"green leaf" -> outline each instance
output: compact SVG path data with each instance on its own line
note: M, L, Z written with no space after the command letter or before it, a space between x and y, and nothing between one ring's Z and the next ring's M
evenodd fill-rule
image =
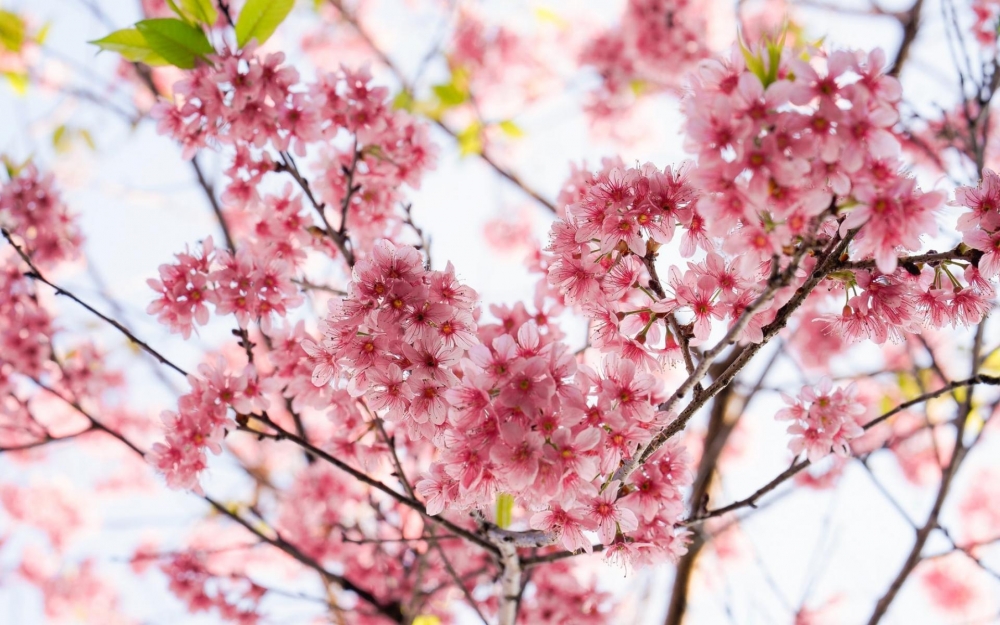
M140 62L153 66L170 64L161 55L154 51L145 37L140 31L134 28L116 31L99 40L90 41L91 44L96 45L103 50L116 52L129 61Z
M414 108L414 100L412 95L406 90L401 90L394 98L392 104L394 109L412 112Z
M43 45L46 41L51 28L51 22L46 22L39 31L35 34L34 39L38 45Z
M160 18L140 21L135 26L145 39L151 49L169 63L183 69L192 69L198 60L206 60L205 56L215 51L202 30L181 20L169 18Z
M0 10L0 45L12 52L19 52L23 45L25 37L25 22L17 15L8 11Z
M54 130L52 137L52 143L56 152L61 154L68 152L72 149L74 142L81 141L93 151L96 151L96 145L90 133L85 129L77 129L69 127L65 125L61 125Z
M512 495L508 493L498 493L496 501L496 525L503 529L508 528L512 521L512 515L515 501Z
M27 73L8 71L0 72L9 82L14 91L19 95L25 95L29 84L29 77Z
M520 138L525 136L525 132L514 122L511 120L503 120L498 125L502 132L511 138Z
M180 0L181 15L195 22L203 24L210 27L217 23L219 15L213 0Z
M66 137L67 129L66 125L60 125L54 130L52 137L52 144L56 151L60 153L66 151L69 146L68 138Z
M468 93L462 90L453 82L446 84L436 85L431 88L439 100L443 108L449 108L460 105L468 99Z
M10 159L10 157L6 155L2 155L0 158L8 175L9 178L14 178L31 162L32 158L30 156L21 163L17 163Z
M456 135L460 152L460 155L464 156L482 153L483 148L482 135L482 123L475 121Z
M996 349L988 355L981 365L981 372L995 376L1000 375L1000 349Z
M238 47L243 48L250 40L254 39L260 44L266 42L291 11L294 5L294 0L248 0L241 11L236 23L235 28Z
M88 130L84 129L80 129L77 134L84 142L88 147L92 151L96 151L97 147L92 135Z

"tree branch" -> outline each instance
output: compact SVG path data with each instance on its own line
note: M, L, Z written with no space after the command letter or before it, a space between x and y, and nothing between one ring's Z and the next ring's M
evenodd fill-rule
M784 471L745 499L734 502L724 507L709 511L700 515L693 515L679 525L688 526L746 507L755 508L758 500L801 471L812 464L807 460L794 462ZM958 388L969 387L979 384L992 385L1000 385L1000 377L979 374L961 381L952 382L937 390L922 395L909 401L901 403L889 411L877 417L863 426L866 431L905 409L953 391Z
M405 91L412 93L413 89L400 69L384 51L376 45L374 41L367 32L360 24L356 17L349 12L340 0L330 0L331 4L341 13L345 22L350 25L375 54L397 79ZM556 206L537 191L529 186L514 172L495 161L484 149L478 155L480 159L495 171L551 213L557 214ZM430 119L434 124L453 139L458 141L458 133L440 119Z
M52 288L56 293L67 297L116 329L130 341L165 365L182 375L187 376L187 372L172 362L145 342L136 337L130 330L117 321L105 315L72 293L49 281L34 264L28 255L13 239L10 233L4 228L0 228L3 236L14 248L23 261L28 265L31 271L25 274L28 277L41 282Z

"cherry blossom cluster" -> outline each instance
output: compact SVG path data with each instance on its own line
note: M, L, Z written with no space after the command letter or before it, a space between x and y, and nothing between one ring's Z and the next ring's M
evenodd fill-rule
M499 493L509 493L530 512L529 526L557 534L565 548L591 550L591 542L582 532L593 530L607 547L616 542L629 551L627 560L657 561L665 554L674 556L683 551L683 537L672 528L683 509L681 489L689 484L682 449L673 448L648 464L648 473L635 474L625 486L610 478L623 459L629 459L640 444L647 442L668 416L655 410L662 398L659 382L628 360L609 355L600 373L577 364L565 345L540 332L535 321L526 315L480 327L480 344L472 347L462 365L462 384L446 394L452 405L449 422L455 431L447 437L440 459L431 466L431 475L417 484L418 491L428 500L428 509L465 508L490 505ZM657 471L672 462L676 465L672 470Z
M954 204L967 208L971 212L964 213L959 219L958 230L962 235L964 243L974 249L980 251L982 255L978 262L979 273L984 280L991 280L1000 274L1000 176L988 169L984 169L980 183L977 187L961 187L957 189Z
M234 315L241 328L246 328L251 321L259 323L265 331L270 331L273 317L284 317L289 309L303 303L298 288L291 280L296 268L279 247L242 247L238 252L216 251L211 236L202 243L199 253L184 252L175 255L176 263L160 265L158 279L148 279L149 286L160 295L149 305L147 312L157 315L159 321L188 339L196 325L207 325L210 315L209 304L214 305L216 315Z
M38 425L31 419L24 403L17 400L18 375L37 379L45 373L52 357L51 338L56 331L51 314L37 297L36 290L26 275L24 263L15 250L4 242L4 249L0 250L0 417L8 427L0 428L4 442L20 442L24 434L38 431ZM27 163L0 186L0 225L38 268L48 269L77 256L82 240L73 217L63 203L50 174L41 174L34 164Z
M492 506L500 493L507 493L532 512L530 524L537 529L552 530L568 549L591 549L591 543L582 532L593 529L608 546L616 540L634 550L630 559L680 552L684 541L672 526L683 510L681 491L689 482L682 450L671 447L624 485L610 479L620 463L651 437L651 433L667 416L656 411L662 393L656 380L629 361L609 356L601 373L579 366L555 329L550 330L543 314L530 315L523 306L499 312L501 323L476 326L473 291L457 282L451 268L443 272L424 270L418 251L384 242L356 266L348 297L333 304L324 325L324 339L318 344L308 340L302 345L316 363L312 381L321 386L333 379L346 379L346 391L390 422L404 423L411 439L432 440L440 455L416 486L432 515L448 509Z
M468 89L479 114L488 118L509 117L521 110L540 95L550 77L542 49L546 42L539 34L525 35L505 25L491 23L469 6L461 6L447 57L454 79L469 81Z
M705 60L691 79L691 92L685 101L687 147L697 155L697 164L659 172L652 164L630 169L610 160L594 175L575 170L560 196L566 218L553 226L546 269L550 284L591 318L593 346L617 352L647 367L680 359L686 338L695 346L709 338L714 322L724 320L731 329L751 305L755 314L743 322L736 340L761 341L762 330L792 293L780 288L770 300L757 302L759 295L796 252L826 243L834 234L853 237L849 255L873 262L874 268L830 273L826 289L811 296L809 302L827 301L829 293L845 293L841 314L821 314L823 328L849 343L863 338L881 343L928 326L977 323L990 308L994 256L984 257L985 277L974 264L956 263L962 271L951 272L948 262L900 268L898 257L921 249L921 236L936 232L934 217L945 197L941 192L922 192L902 169L899 142L890 130L898 118L899 84L883 72L884 54L815 51L807 62L769 41L757 47L736 49L727 60ZM657 250L672 240L676 227L682 228L679 252L688 258L700 249L706 255L683 271L673 266L663 282L655 275ZM993 223L967 235L967 244L988 253L1000 240Z
M228 206L241 210L261 207L260 183L267 173L281 168L301 176L292 156L315 156L316 188L322 205L342 207L335 215L350 222L352 239L359 250L367 250L377 237L397 235L403 221L397 207L403 200L402 185L418 188L422 173L434 165L436 156L425 125L416 123L406 112L392 109L386 88L373 86L367 68L356 72L345 68L319 75L314 83L301 83L298 71L284 63L283 52L259 56L252 45L237 52L227 51L212 57L212 64L199 65L174 86L175 102L162 102L153 109L161 133L169 135L182 144L187 159L206 146L229 146L233 158L226 170L229 181L221 197Z
M191 614L213 610L224 620L242 625L256 625L259 621L258 605L267 590L255 584L247 578L220 578L209 571L204 560L197 552L187 551L170 556L159 564L160 571L168 578L170 591L187 606Z
M377 239L388 236L398 236L402 221L399 212L393 209L404 201L403 184L418 190L423 174L435 166L437 149L430 140L428 128L405 112L392 107L387 88L374 86L367 67L355 72L343 67L339 72L322 75L309 89L316 113L322 121L319 157L315 167L316 186L325 202L342 207L349 193L350 200L346 214L352 238L357 248L364 252L372 248ZM346 141L351 147L339 150L334 140Z
M36 299L30 281L23 276L17 256L9 249L0 258L4 261L0 268L0 395L7 397L14 389L12 377L15 373L37 378L42 372L51 354L50 338L55 331L50 313ZM0 399L0 414L6 409L17 410L17 406Z
M237 424L229 410L238 415L247 415L265 410L271 405L268 396L281 389L280 379L275 377L258 378L255 366L249 363L240 374L229 373L221 357L214 366L206 363L199 367L199 375L188 375L191 391L179 398L177 412L165 411L161 417L164 424L165 441L155 443L147 457L148 461L164 475L169 486L200 491L198 480L200 474L207 466L206 449L218 455L222 452L222 440L228 431L235 430Z
M804 234L811 221L832 208L848 212L840 231L862 228L854 239L853 252L864 257L874 257L883 273L894 271L899 249L919 250L921 235L937 232L932 215L945 199L940 192L922 193L901 169L900 146L890 131L898 117L899 83L884 73L885 57L881 50L865 53L840 50L814 53L808 61L793 57L792 51L767 44L741 54L735 50L727 61L707 60L692 79L692 92L685 102L687 148L699 156L695 183L705 194L698 208L717 236L727 235L729 249L743 248L766 259Z
M43 268L77 256L82 240L79 230L54 184L54 178L51 173L41 174L34 163L27 163L0 187L0 225L18 238L35 263Z
M265 332L278 332L272 323L303 302L298 288L292 281L306 259L308 249L317 249L330 253L335 249L328 239L319 240L308 232L309 221L303 207L302 197L293 193L289 183L280 194L265 194L257 206L245 212L233 224L233 231L240 234L241 243L239 251L217 250L212 237L205 238L198 250L176 254L174 263L160 265L158 279L149 279L148 284L159 296L148 306L147 311L172 330L188 338L197 325L208 324L213 307L217 316L233 315L241 328L247 328L251 322L258 323Z
M582 52L580 59L582 64L593 67L603 79L600 88L592 94L587 106L589 112L599 118L621 114L633 101L637 94L679 86L680 78L696 63L711 54L706 40L707 18L703 6L690 0L629 0L619 24L593 38Z
M452 266L444 271L430 271L424 268L422 256L412 246L397 247L387 240L377 243L369 258L357 263L346 299L331 302L331 310L323 325L324 338L319 344L307 340L302 347L317 362L312 381L318 386L326 385L334 376L349 374L348 391L355 397L364 397L371 408L383 413L387 420L395 422L405 421L414 437L434 438L446 420L448 405L444 392L458 383L453 368L464 351L476 343L476 324L473 314L476 292L457 281Z
M794 435L789 444L790 450L797 456L804 451L810 461L815 462L832 452L844 458L851 454L850 441L862 435L864 431L857 419L865 414L867 407L857 399L857 390L854 384L842 389L834 389L832 381L825 377L816 387L804 386L797 398L783 393L782 397L788 406L777 413L775 419L794 422L788 427L788 433Z
M979 322L991 309L995 290L974 265L954 262L946 262L914 270L915 275L901 268L890 274L861 270L831 277L831 281L844 280L846 301L840 314L825 314L817 317L833 332L849 343L865 339L881 344L888 340L900 342L905 332L920 333L924 327L970 326Z
M901 340L903 332L920 333L924 327L971 326L982 320L992 309L996 291L992 282L1000 273L1000 181L992 171L985 169L978 187L960 187L952 204L969 209L959 216L958 232L962 234L963 242L973 253L963 253L961 257L921 265L909 264L890 273L882 273L877 268L833 274L830 281L840 281L845 294L846 301L841 314L820 315L822 319L840 336L849 341L866 338L878 343Z
M579 304L592 321L591 344L605 352L618 352L646 369L681 359L681 344L689 335L699 342L708 338L712 321L727 318L736 321L755 297L768 268L763 258L748 253L727 258L716 252L707 232L707 222L700 214L698 193L690 182L690 167L660 171L650 163L640 168L623 169L610 160L601 173L571 183L577 191L564 190L563 198L579 198L566 208L566 219L553 225L549 250L554 255L547 269L549 284L563 295L568 303ZM699 247L710 252L702 262L688 264L687 271L671 268L666 284L651 276L658 248L671 242L679 225L682 229L680 253L691 257ZM768 319L766 311L757 313L742 335L759 341L760 328ZM687 329L678 328L674 314L679 311L689 316L693 325Z

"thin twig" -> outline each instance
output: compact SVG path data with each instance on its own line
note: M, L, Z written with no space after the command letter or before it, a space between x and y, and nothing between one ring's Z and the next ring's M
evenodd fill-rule
M11 234L4 228L0 228L0 232L3 236L15 249L20 257L32 270L24 275L28 277L41 282L52 288L56 293L67 297L116 329L130 341L165 365L182 375L187 376L187 372L172 362L145 342L138 338L129 330L119 322L105 315L69 291L49 281L34 264L29 256L13 239Z

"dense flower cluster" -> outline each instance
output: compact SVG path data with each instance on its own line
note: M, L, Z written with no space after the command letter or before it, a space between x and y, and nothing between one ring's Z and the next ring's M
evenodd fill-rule
M177 103L161 102L154 109L159 131L180 142L188 159L200 149L212 145L230 147L233 157L226 171L229 181L221 199L238 210L261 209L260 183L266 174L280 167L300 176L292 156L316 156L316 187L320 212L328 206L341 208L349 195L347 206L332 212L331 221L347 218L356 247L363 253L377 237L397 235L403 220L397 205L403 200L402 185L418 188L422 173L435 165L435 150L429 139L426 125L416 123L406 112L392 109L386 88L373 86L367 69L355 72L346 68L319 75L315 82L302 84L297 70L284 64L284 53L257 55L253 45L237 52L225 52L213 58L214 65L200 65L173 87Z
M793 421L787 431L794 436L788 446L795 455L805 452L809 460L815 462L832 452L845 457L850 455L850 441L862 435L864 431L857 421L857 417L866 413L866 407L856 399L856 389L853 384L844 389L834 389L831 379L824 378L817 387L804 386L796 399L783 393L783 397L788 406L777 413L775 419Z
M55 187L52 174L41 174L33 163L27 163L0 188L0 225L18 238L36 263L43 267L74 258L78 254L82 239L77 226Z
M976 187L959 187L954 204L970 209L959 217L958 230L965 244L980 253L969 257L975 262L952 260L919 266L896 267L892 273L883 273L877 269L854 271L830 277L843 283L846 301L841 313L821 316L832 330L850 342L866 338L878 343L902 340L903 332L920 333L924 327L970 326L979 323L992 308L996 290L991 283L1000 273L1000 182L991 170L984 170L982 182Z
M919 250L921 235L936 232L933 213L943 201L943 193L920 193L911 177L901 173L900 146L889 130L898 118L899 83L884 73L885 55L878 49L869 54L846 51L815 54L809 61L793 58L789 50L767 45L744 54L735 51L727 62L705 61L693 81L691 96L686 99L687 147L698 155L696 185L706 194L699 204L699 212L711 226L710 236L727 235L728 250L744 249L764 260L801 237L807 237L812 220L834 209L849 212L840 226L842 235L860 227L852 248L859 257L874 257L883 273L894 271L899 249Z
M604 117L622 112L634 99L636 94L679 86L680 78L696 63L711 54L706 40L707 18L703 5L689 0L628 0L619 24L595 37L582 52L580 62L594 68L602 79L601 87L592 94L587 106L590 113L598 117Z
M169 579L169 590L179 599L186 604L192 614L216 609L218 616L226 621L242 625L254 625L259 622L258 605L266 590L247 579L224 579L212 574L206 567L202 557L192 552L183 552L165 559L160 565L161 572Z
M611 160L596 174L574 173L560 197L567 216L552 228L548 279L569 302L580 304L592 321L592 344L605 351L617 351L645 366L679 360L687 326L677 325L676 313L689 322L694 346L707 339L716 320L733 327L751 304L755 314L745 321L736 340L761 341L763 330L793 291L780 288L771 301L756 301L772 278L803 246L824 246L832 236L852 237L850 256L873 261L874 268L830 273L827 290L814 292L810 301L822 302L828 293L844 291L846 303L840 314L822 315L824 332L834 332L848 343L864 338L880 343L929 326L977 323L988 310L1000 236L990 215L982 228L980 215L996 214L990 203L962 221L967 244L985 252L981 266L959 264L963 271L952 273L945 265L899 267L899 255L921 249L921 236L936 232L934 214L945 198L941 192L921 192L901 168L900 145L890 129L898 118L899 84L883 72L884 56L878 49L869 55L843 51L815 55L808 63L769 42L752 50L734 51L727 61L706 60L694 76L686 104L688 148L697 154L697 163L661 172L651 165L627 169ZM680 254L688 258L700 249L706 256L683 272L673 266L663 283L653 275L658 249L672 240L677 227L681 228Z
M25 278L19 269L17 256L9 249L0 258L4 261L0 269L0 396L8 397L13 388L10 378L14 373L36 377L42 372L51 354L50 336L55 332L50 314L36 299L30 281ZM7 409L17 411L19 407L0 399L0 415Z
M16 443L31 439L41 433L39 424L31 417L25 403L17 399L18 375L39 379L51 365L53 353L51 339L57 329L50 312L39 299L30 279L24 275L25 268L18 254L4 242L5 249L0 250L0 423L0 443ZM0 187L0 225L39 269L50 269L77 256L82 242L77 225L61 199L51 174L41 174L34 164L28 163L12 174Z
M456 281L452 267L443 272L426 270L419 252L411 247L397 247L386 240L375 245L370 259L361 260L356 267L348 296L344 301L331 303L331 311L323 327L324 339L319 345L308 340L302 345L312 358L323 362L314 369L313 382L320 387L342 372L350 373L348 390L354 397L366 397L368 404L391 421L405 421L414 437L434 438L444 423L448 405L443 393L457 382L452 370L458 359L476 340L476 323L472 315L476 293Z
M499 493L508 493L534 513L529 521L534 528L557 532L568 549L591 549L583 530L594 530L607 545L624 535L635 555L653 559L657 553L677 554L683 543L672 525L683 509L680 490L690 482L680 448L664 452L626 485L610 480L613 472L668 417L655 411L662 398L657 379L637 369L633 362L609 355L601 373L580 366L556 333L541 325L522 307L499 312L501 323L476 326L475 293L455 280L453 271L426 271L416 250L384 242L377 245L371 258L358 263L347 299L332 304L321 344L305 341L304 348L317 363L312 380L320 386L342 376L348 378L347 390L389 421L405 423L411 439L431 439L441 451L427 476L415 485L433 515L448 509L491 506Z
M228 373L221 357L215 365L204 364L199 367L200 376L188 375L191 391L179 399L177 412L165 411L162 415L166 437L165 442L154 444L148 456L149 462L163 473L171 487L199 490L198 476L207 466L205 449L217 454L222 452L222 440L227 432L235 429L236 423L229 411L244 415L265 410L270 406L268 396L281 387L280 378L274 377L258 380L256 368L251 363L239 374Z
M968 208L970 212L963 214L959 219L958 230L963 236L963 242L972 248L983 252L978 264L979 273L984 280L991 280L1000 274L1000 176L986 168L977 188L961 187L956 190L955 204Z
M234 315L241 328L246 328L251 321L256 322L266 331L270 331L273 317L284 317L289 309L301 305L302 299L296 285L291 282L299 258L290 258L278 247L246 246L235 253L215 250L211 236L203 242L200 253L185 252L176 255L177 263L160 265L160 278L147 281L160 296L149 305L147 312L157 315L159 321L188 338L196 324L206 325L210 317L208 305L213 304L217 315Z

